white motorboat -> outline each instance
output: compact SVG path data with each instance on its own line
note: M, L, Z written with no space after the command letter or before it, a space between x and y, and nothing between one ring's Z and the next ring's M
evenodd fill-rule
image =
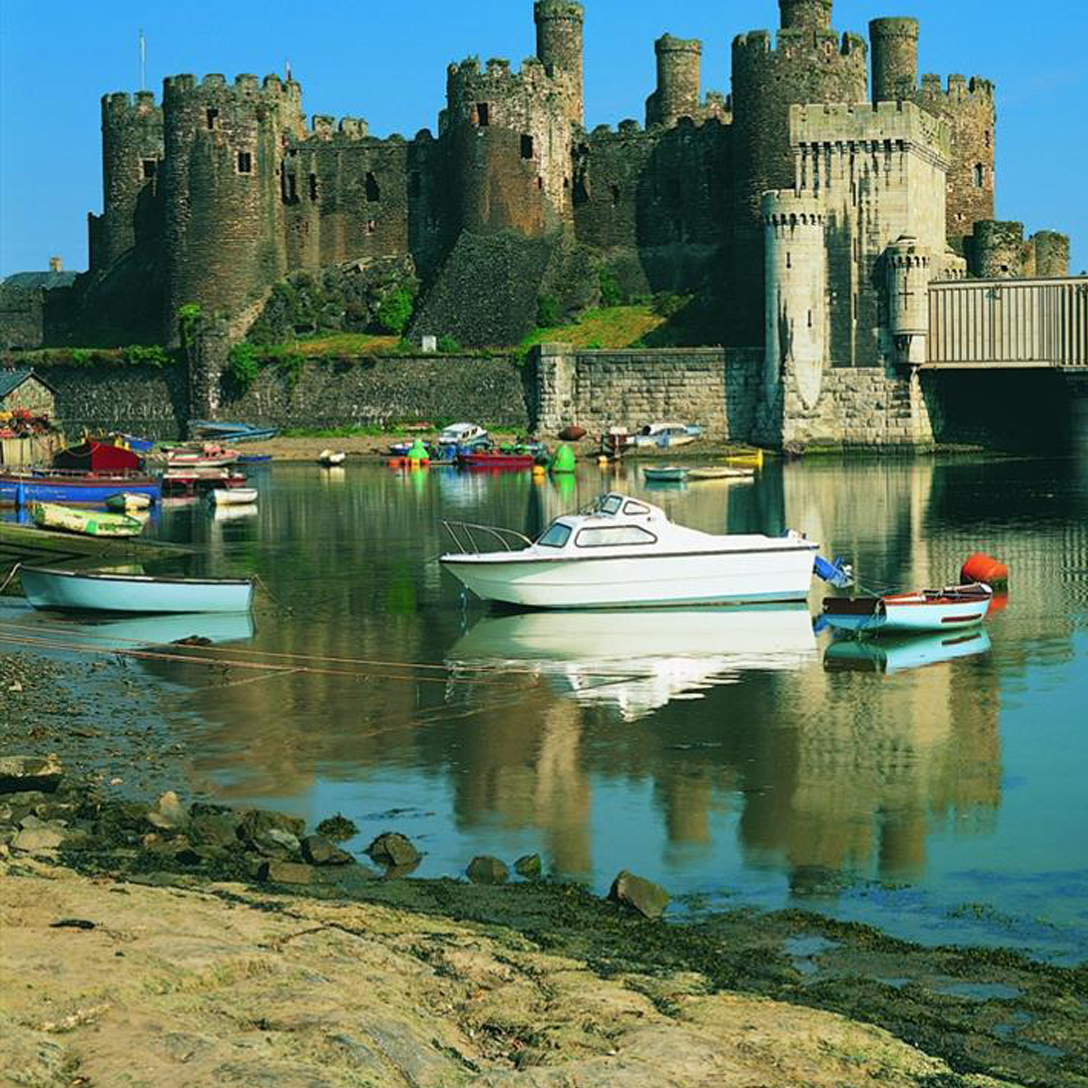
M904 633L962 629L980 624L986 616L993 598L993 591L988 585L976 584L880 596L857 598L827 598L824 602L824 615L828 623L835 629L861 635L884 633Z
M777 602L808 599L817 545L794 531L779 539L758 534L715 535L672 524L661 509L643 501L613 492L598 499L587 512L558 517L535 542L511 530L449 522L444 523L460 550L440 557L444 567L480 598L526 607L564 609L663 606L697 604ZM481 551L477 545L479 539L498 541L502 551Z
M221 488L209 490L208 495L208 502L214 506L252 506L257 502L259 492L254 488Z
M527 612L482 617L451 649L448 662L457 674L478 675L479 669L531 671L582 704L615 706L626 721L636 720L676 699L694 699L715 686L737 682L748 671L778 672L799 670L817 659L816 641L807 605L790 604L735 608L657 609L650 611Z

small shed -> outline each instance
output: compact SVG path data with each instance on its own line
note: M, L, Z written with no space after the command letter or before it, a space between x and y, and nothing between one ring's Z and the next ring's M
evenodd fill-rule
M56 390L31 368L14 369L0 369L0 423L0 427L17 415L47 418L52 421L55 417Z

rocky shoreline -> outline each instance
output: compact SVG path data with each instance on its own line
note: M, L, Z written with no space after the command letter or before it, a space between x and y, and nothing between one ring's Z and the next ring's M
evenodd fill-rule
M0 1076L37 1054L33 1085L122 1083L114 1063L155 1034L156 1074L124 1083L318 1085L385 1084L602 1085L910 1085L938 1088L1007 1084L1088 1086L1088 966L1059 969L1004 950L921 948L865 928L798 912L731 912L688 923L662 922L660 890L621 873L610 902L577 886L541 879L539 857L516 859L513 877L503 859L475 858L467 866L471 879L419 880L408 876L420 855L394 828L372 841L366 862L337 846L355 831L339 816L308 830L292 816L178 797L122 796L99 778L68 772L54 756L0 758L0 914L10 938L1 950ZM108 978L95 973L105 956L112 957Z

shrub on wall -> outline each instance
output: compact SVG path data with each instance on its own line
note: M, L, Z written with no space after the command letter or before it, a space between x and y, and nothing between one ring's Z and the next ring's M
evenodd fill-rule
M376 324L384 333L401 336L409 324L413 310L413 295L406 287L398 287L388 293L379 305L376 316Z
M224 376L239 394L243 392L256 380L260 370L260 361L258 348L253 344L246 342L239 342L232 346L229 353L227 366L224 371Z
M602 266L599 272L599 286L602 305L606 307L614 307L628 304L630 300L630 295L622 285L612 270L607 266Z
M538 328L550 328L556 326L560 323L561 312L559 300L553 296L543 295L538 298L536 323Z

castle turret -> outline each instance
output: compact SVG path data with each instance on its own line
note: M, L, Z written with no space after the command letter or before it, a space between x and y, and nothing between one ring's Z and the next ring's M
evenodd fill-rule
M951 75L944 90L939 76L928 74L923 77L921 90L916 95L917 103L932 113L949 121L952 133L951 162L948 179L947 235L958 247L979 221L993 219L995 207L995 137L996 115L993 83L977 77L967 80L963 75Z
M657 63L657 87L646 103L646 123L648 127L652 125L673 125L681 117L697 118L700 111L700 74L702 47L702 41L679 39L666 34L655 43Z
M895 17L877 19L870 22L870 37L872 57L872 102L913 99L917 90L919 23L915 18Z
M90 267L92 271L106 270L135 245L138 238L153 233L156 219L154 208L158 175L164 152L163 110L155 104L152 92L138 92L134 99L125 92L103 96L101 107L102 120L103 214L90 220Z
M1035 233L1026 244L1023 275L1044 278L1069 276L1070 236L1054 231L1044 230Z
M734 287L737 317L729 334L732 343L758 344L764 331L759 312L764 287L751 267L750 254L758 251L762 234L760 203L763 192L794 186L795 176L789 129L790 105L810 103L860 103L868 101L867 46L862 37L846 34L841 39L825 25L831 4L814 1L783 6L783 27L774 48L768 31L757 31L735 38L732 51L733 91L733 150L735 166L734 255Z
M892 340L894 360L901 365L920 365L926 361L926 342L929 327L928 304L928 289L932 274L932 257L928 250L920 245L917 238L905 235L888 247L885 256L889 323L888 330Z
M583 55L583 35L584 13L582 5L568 0L536 0L534 7L538 58L552 77L562 75L567 85L569 119L576 124L584 124Z
M827 32L831 27L833 0L779 0L781 29L792 30Z
M975 276L982 279L1016 277L1021 275L1024 252L1024 226L1022 222L981 220L974 224L973 234L965 240L965 249L970 272Z
M482 71L477 59L472 58L448 68L448 107L444 115L442 133L447 145L451 184L449 196L451 238L463 230L485 234L510 229L527 236L540 236L572 223L572 128L562 90L565 85L561 74L549 75L543 63L535 59L525 60L519 73L513 73L507 60L491 59Z
M178 307L197 302L207 311L236 315L261 297L262 292L284 274L287 268L282 209L300 198L296 175L282 155L288 137L302 135L300 86L269 75L261 85L253 75L241 75L232 86L220 75L208 75L200 83L192 75L178 75L164 80L165 153L163 187L167 261L167 325L172 338Z
M765 381L768 392L773 391L787 372L793 375L805 407L813 407L819 397L825 360L828 355L828 311L827 248L825 236L825 213L822 203L811 195L800 196L791 190L767 192L761 201L765 239L765 321Z

